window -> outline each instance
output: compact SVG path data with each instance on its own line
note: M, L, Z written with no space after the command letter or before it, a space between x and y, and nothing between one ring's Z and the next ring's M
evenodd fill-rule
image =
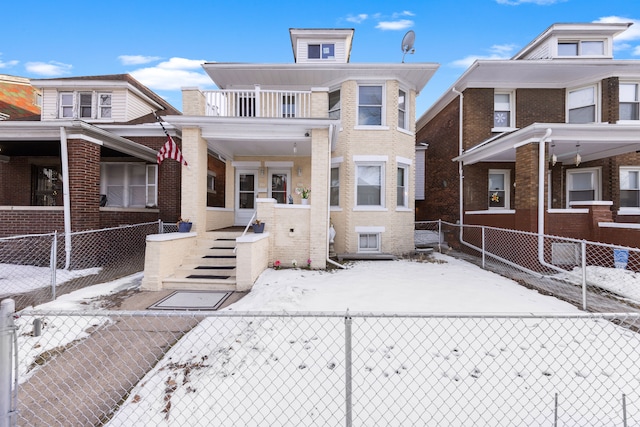
M79 93L79 116L82 118L93 118L92 111L92 93Z
M357 184L356 193L356 206L384 206L383 190L383 182L384 178L383 173L383 165L370 163L369 164L364 163L357 165L357 173L356 180Z
M335 59L335 44L324 43L326 44L308 44L308 59Z
M577 56L604 56L604 41L598 40L593 41L558 41L558 56L572 57Z
M620 167L620 208L640 208L640 167Z
M380 233L358 233L358 252L380 252Z
M271 184L269 190L269 197L276 199L276 202L282 204L286 204L288 200L289 190L288 184L289 180L289 171L270 171L269 175Z
M640 111L639 104L640 99L639 92L639 84L635 83L620 83L619 88L619 120L640 120L639 111Z
M57 206L58 191L62 184L59 180L59 171L58 167L34 165L32 167L32 176L31 185L32 189L31 194L31 206Z
M340 187L339 170L339 166L331 166L330 190L330 206L339 206L339 193Z
M568 98L568 123L592 123L596 121L596 86L589 86L591 87L582 88L571 91L569 91Z
M512 112L512 98L511 93L502 93L496 92L494 95L494 119L493 128L506 128L513 127Z
M406 98L406 92L402 90L399 90L398 97L398 128L403 129L408 129L408 121Z
M489 209L510 209L510 170L489 170L488 180L488 203Z
M340 97L340 89L329 93L329 113L328 115L330 119L340 119L341 100Z
M101 166L101 193L106 195L106 207L120 207L141 208L155 206L157 205L157 165L149 165L137 163L103 163Z
M600 200L600 170L597 168L572 169L567 171L567 207L570 207L570 202L583 201L591 201Z
M60 107L59 118L70 118L74 117L74 96L72 92L65 92L60 94Z
M112 99L112 94L102 93L98 95L99 104L98 107L99 118L112 118L112 109L111 105Z
M383 124L382 118L383 106L383 87L380 85L360 85L358 89L358 125L365 126L379 126Z
M207 192L210 193L216 193L215 185L216 183L216 173L214 172L209 171L207 175Z
M397 169L397 208L408 208L409 204L408 189L408 175L409 169L408 165L399 165Z

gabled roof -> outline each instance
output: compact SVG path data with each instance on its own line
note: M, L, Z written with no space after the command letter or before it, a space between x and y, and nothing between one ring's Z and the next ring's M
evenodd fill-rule
M89 88L100 89L127 86L158 107L158 110L164 110L162 114L181 114L178 110L154 92L128 74L114 74L110 75L85 76L45 79L32 79L32 85L43 88L48 87Z

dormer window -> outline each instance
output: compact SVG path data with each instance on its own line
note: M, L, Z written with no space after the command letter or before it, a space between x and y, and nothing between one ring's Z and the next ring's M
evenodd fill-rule
M80 92L60 92L59 103L59 118L72 118L95 119L112 119L112 93Z
M590 41L581 41L558 41L558 57L591 56L604 56L604 41L600 40Z
M320 44L308 44L308 59L335 59L335 44L331 43L324 43Z

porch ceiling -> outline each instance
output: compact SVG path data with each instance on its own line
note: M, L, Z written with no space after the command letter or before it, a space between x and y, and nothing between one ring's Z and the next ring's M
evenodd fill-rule
M332 142L332 149L334 148L338 129L340 124L339 120L321 119L284 119L262 118L235 118L213 117L183 116L170 116L163 119L180 129L191 127L197 127L201 129L202 137L207 141L208 149L226 158L232 159L237 156L311 156L311 135L313 129L333 129ZM296 149L294 154L294 143Z
M528 127L487 141L467 150L460 156L452 160L461 161L466 165L482 162L516 162L516 148L530 143L538 143L548 130L551 129L551 135L547 143L550 154L552 149L559 162L572 163L578 151L583 162L595 160L640 150L640 125L590 124L575 124L537 123Z

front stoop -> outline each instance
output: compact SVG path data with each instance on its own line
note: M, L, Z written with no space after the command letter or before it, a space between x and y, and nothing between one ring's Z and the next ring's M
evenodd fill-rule
M173 275L163 280L163 289L186 290L236 291L236 257L234 252L235 239L243 233L234 231L214 231L206 233L206 237L198 238L196 245Z

